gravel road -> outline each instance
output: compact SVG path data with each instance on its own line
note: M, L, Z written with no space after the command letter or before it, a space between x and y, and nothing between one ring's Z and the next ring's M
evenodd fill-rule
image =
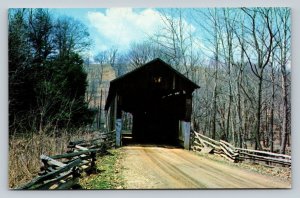
M264 175L235 166L233 166L202 157L192 152L175 147L146 145L133 145L129 146L125 146L122 148L124 155L121 164L123 166L123 170L122 174L125 180L125 185L127 189L191 189L211 188L213 189L220 188L291 188L290 182L278 180L278 178Z

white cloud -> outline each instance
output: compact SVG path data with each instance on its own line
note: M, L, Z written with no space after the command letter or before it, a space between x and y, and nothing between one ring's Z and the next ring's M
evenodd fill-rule
M99 38L95 38L96 42L97 48L102 49L107 48L111 46L117 46L122 48L120 49L125 49L129 47L130 43L133 41L137 41L145 39L149 35L153 34L162 23L159 12L153 9L145 9L141 11L137 11L131 8L108 8L104 13L100 12L88 12L88 19L91 25L96 29L99 34Z

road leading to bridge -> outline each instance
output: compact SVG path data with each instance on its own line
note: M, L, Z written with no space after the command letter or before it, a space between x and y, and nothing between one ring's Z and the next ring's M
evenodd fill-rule
M122 148L125 156L122 158L123 174L126 184L126 188L131 189L144 189L189 188L189 189L196 188L290 188L291 184L285 181L281 181L274 177L262 175L248 170L215 161L199 156L194 153L178 148L171 147L145 146L134 145L132 146L126 146Z

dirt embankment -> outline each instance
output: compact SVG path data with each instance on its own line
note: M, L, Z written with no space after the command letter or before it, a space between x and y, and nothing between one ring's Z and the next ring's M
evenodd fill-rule
M278 178L259 174L249 170L219 162L199 156L194 153L178 148L171 147L145 146L136 145L123 147L124 155L122 160L123 172L122 174L125 180L125 185L127 189L171 189L186 188L190 189L195 188L290 188L292 184L288 181L281 180Z

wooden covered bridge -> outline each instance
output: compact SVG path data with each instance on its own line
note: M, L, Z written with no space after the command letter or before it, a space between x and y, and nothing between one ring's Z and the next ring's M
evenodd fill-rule
M116 146L122 146L122 111L126 112L130 112L133 116L132 137L135 142L140 143L146 142L151 143L179 144L188 150L190 143L190 124L192 109L192 94L195 89L199 88L199 86L174 69L168 64L157 58L130 72L111 81L108 95L105 107L106 112L109 112L108 125L109 130L116 130Z

